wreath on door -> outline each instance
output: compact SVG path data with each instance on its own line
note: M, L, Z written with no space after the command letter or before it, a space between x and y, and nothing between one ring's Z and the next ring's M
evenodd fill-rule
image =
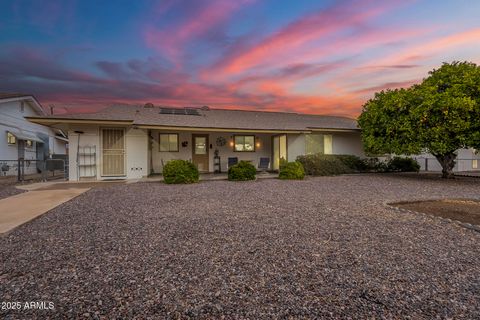
M216 145L222 147L220 146L224 146L226 143L226 139L223 137L218 137L216 140Z

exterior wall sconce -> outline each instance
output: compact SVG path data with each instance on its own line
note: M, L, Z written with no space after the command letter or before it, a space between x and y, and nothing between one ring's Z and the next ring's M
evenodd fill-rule
M261 145L261 143L259 138L257 136L256 140L255 145L258 149Z

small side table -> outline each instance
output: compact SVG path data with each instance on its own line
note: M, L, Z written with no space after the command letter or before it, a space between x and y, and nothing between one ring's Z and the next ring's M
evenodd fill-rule
M221 173L221 157L217 155L215 155L213 159L214 161L213 166L214 164L214 173Z

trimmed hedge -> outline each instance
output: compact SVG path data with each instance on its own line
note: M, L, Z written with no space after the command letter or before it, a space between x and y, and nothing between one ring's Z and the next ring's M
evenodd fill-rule
M284 164L283 165L280 170L279 177L281 179L287 179L300 180L304 179L305 173L303 166L300 162L296 161L294 162L288 162Z
M194 164L189 161L183 160L171 160L165 164L163 168L163 172L164 182L168 184L182 184L195 183L199 181L199 172L197 168Z
M255 180L256 176L256 167L249 162L245 161L241 161L237 164L232 166L228 169L228 180L233 181L240 181Z
M397 156L390 160L387 164L387 169L388 171L399 172L417 172L420 170L420 166L417 161L412 158L408 157L399 157Z
M303 155L297 157L297 161L301 163L304 169L305 173L309 175L320 176L334 175L350 173L354 172L355 170L348 167L338 156L332 155L315 154L311 155Z
M360 157L353 155L327 155L333 157L334 157L338 159L349 168L355 171L361 172L369 170L369 167L365 160L366 159L361 159Z

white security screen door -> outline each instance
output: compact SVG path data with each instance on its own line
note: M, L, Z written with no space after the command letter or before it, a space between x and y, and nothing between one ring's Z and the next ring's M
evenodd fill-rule
M102 131L102 176L125 176L125 144L124 129L103 128Z

